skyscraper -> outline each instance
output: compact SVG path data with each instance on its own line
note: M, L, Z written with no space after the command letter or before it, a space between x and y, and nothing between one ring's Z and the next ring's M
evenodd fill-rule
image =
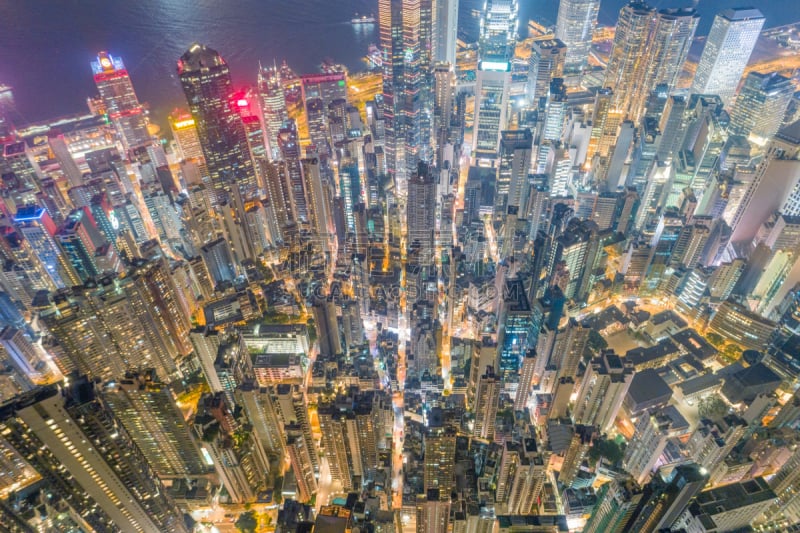
M766 19L758 9L750 8L735 8L722 11L715 18L700 59L690 93L701 94L714 94L719 96L725 104L729 103L734 94Z
M449 63L453 69L456 63L457 34L458 24L459 0L437 0L434 2L435 8L433 15L434 38L433 47L433 60L437 62L444 62Z
M429 167L423 163L419 163L417 172L410 179L408 185L407 226L409 247L416 249L418 256L418 263L422 265L432 265L435 257L434 242L435 212L436 198L436 185Z
M615 419L630 386L634 373L633 364L622 359L611 350L604 350L601 355L592 359L582 381L575 404L574 419L576 423L596 426L599 432L605 432L613 426Z
M74 285L80 284L80 279L55 240L56 228L50 216L44 208L34 205L20 208L14 218L14 222L19 231L25 238L43 266L45 271L57 288L62 288Z
M644 88L649 63L647 54L655 19L653 8L642 2L632 2L623 7L620 11L611 54L605 74L604 87L612 89L612 108L621 111L636 122L644 104L645 99L651 88Z
M593 31L596 24L600 2L596 0L560 0L556 24L555 37L563 42L566 47L566 55L564 63L565 72L569 74L580 74L587 64L592 42Z
M121 58L112 56L103 50L98 55L96 60L91 63L94 79L109 118L116 128L126 150L130 150L147 144L150 140L147 118L141 105L138 100L128 73Z
M479 42L477 78L475 92L475 115L472 147L477 158L489 160L497 158L501 131L506 129L508 100L511 77L510 71L516 43L518 7L516 0L488 0L485 7L481 24L481 34Z
M233 89L229 69L226 63L219 53L208 47L195 43L183 54L178 62L178 74L191 112L196 124L199 138L201 143L216 201L220 202L224 197L224 191L235 185L246 190L256 187L255 171L248 147L246 131L233 101Z
M418 161L430 161L432 101L431 81L432 0L378 0L380 45L383 55L383 90L386 166L388 172L394 175L399 192L402 196L406 191L407 181L416 169Z
M176 405L169 387L158 380L154 371L151 369L140 372L133 372L105 385L101 393L102 400L122 423L138 447L148 459L156 473L163 478L177 478L202 475L208 472L182 413Z
M699 18L695 10L691 8L681 8L677 9L662 9L657 12L649 53L649 68L644 85L644 91L651 91L660 84L665 84L669 91L673 90L677 83L680 73L693 41Z
M499 206L513 206L523 209L528 198L528 175L530 168L530 163L533 139L533 134L528 128L526 130L501 131L500 156L500 164L497 171L495 204Z
M731 113L730 123L728 129L729 134L745 137L753 144L759 147L765 147L779 129L781 125L789 103L794 93L794 86L789 79L777 73L764 74L757 72L752 72L747 76Z
M499 401L499 396L502 385L492 366L487 366L486 371L479 379L476 391L476 396L474 413L475 417L472 435L483 439L493 440L495 431L495 420L497 413Z
M271 158L276 159L280 158L280 151L277 145L277 137L280 130L288 120L288 114L283 86L280 76L280 71L277 67L269 68L260 67L258 74L258 95L261 114Z
M154 475L145 458L116 418L97 398L92 383L82 377L63 390L63 396L54 388L39 389L4 407L0 421L2 440L24 457L30 466L46 479L47 489L69 504L70 508L95 530L140 532L161 531L182 532L187 531L173 503L167 498L165 489Z
M567 49L566 45L558 39L545 39L543 40L535 40L532 44L529 62L527 94L530 105L542 107L548 93L551 81L555 78L563 78L564 74Z

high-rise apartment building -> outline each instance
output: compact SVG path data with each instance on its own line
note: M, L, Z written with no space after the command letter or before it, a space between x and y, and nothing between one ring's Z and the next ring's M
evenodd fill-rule
M493 367L487 366L485 373L479 378L476 393L474 416L473 436L484 439L493 440L495 431L495 422L499 401L499 396L502 385L500 378L495 373Z
M101 399L122 423L139 449L148 459L153 469L160 478L182 478L207 474L208 470L181 411L176 404L170 388L158 379L153 369L132 372L106 384L101 390Z
M758 9L748 7L727 9L716 15L699 62L690 93L718 95L726 105L730 103L764 24L765 18Z
M575 404L573 417L576 423L595 426L602 434L613 426L615 419L630 386L634 373L633 364L616 355L613 350L604 350L600 355L592 359L582 381Z
M120 532L126 531L147 533L153 531L186 532L186 528L173 502L168 499L165 489L154 474L146 458L114 415L97 397L92 383L79 377L64 390L64 397L54 388L38 389L5 406L2 415L2 440L26 459L26 463L46 479L47 489L65 501L71 510L95 530Z

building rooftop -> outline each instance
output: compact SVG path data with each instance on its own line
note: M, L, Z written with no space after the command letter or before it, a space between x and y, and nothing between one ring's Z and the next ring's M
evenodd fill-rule
M777 497L762 476L747 481L734 483L699 492L694 501L703 513L711 516L764 501L772 500Z
M693 329L686 329L673 335L670 339L683 348L689 353L702 361L710 359L717 355L718 350L709 343Z
M627 394L633 402L634 405L641 405L659 401L666 396L667 401L672 394L672 390L669 386L659 375L655 369L646 369L635 374L632 380Z

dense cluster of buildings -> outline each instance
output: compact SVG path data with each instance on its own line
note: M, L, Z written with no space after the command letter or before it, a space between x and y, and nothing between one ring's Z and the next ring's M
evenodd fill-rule
M296 76L286 67L259 67L256 87L239 88L220 52L192 43L176 64L187 105L167 117L171 140L158 137L121 58L102 51L90 65L98 91L86 115L27 125L13 123L11 90L0 85L0 527L10 531L187 532L234 520L242 530L453 533L524 532L786 531L800 523L800 391L800 110L795 81L779 72L745 71L765 21L757 8L727 8L715 17L698 63L686 63L700 17L692 7L660 10L640 1L623 6L609 47L593 45L600 0L561 0L554 34L519 41L518 0L487 0L481 15L479 42L457 51L458 0L377 0L383 88L357 106L346 71ZM475 68L466 76L461 61L470 56Z

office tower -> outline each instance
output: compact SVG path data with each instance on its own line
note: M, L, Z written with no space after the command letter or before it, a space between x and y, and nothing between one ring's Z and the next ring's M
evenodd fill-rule
M622 532L653 533L670 529L684 511L690 502L702 489L708 480L708 473L701 467L692 463L677 465L671 472L664 472L665 477L658 476L645 487L638 504L624 524Z
M12 120L12 115L15 111L13 92L10 86L0 83L0 142L4 143L13 140L13 136L14 126Z
M539 381L540 376L538 371L540 363L535 348L530 348L524 355L520 367L518 388L514 400L514 411L522 411L527 407L532 391L534 384Z
M434 103L433 101L435 143L438 149L444 147L450 139L450 129L454 108L455 75L452 64L447 63L437 63L434 68ZM438 166L442 168L442 159L443 153L440 149Z
M104 51L98 53L96 61L91 62L94 80L108 116L117 130L126 152L147 144L150 140L147 117L136 95L128 73L121 58L112 56Z
M167 385L159 381L153 369L132 372L102 386L100 395L103 401L120 421L140 450L148 459L153 469L160 478L176 478L206 474L208 470L191 435L183 414L175 403L172 393Z
M764 74L752 71L746 78L732 111L728 128L728 134L747 138L750 143L762 148L767 144L778 131L781 126L788 105L794 93L794 87L789 79L777 73Z
M636 124L643 109L645 100L652 87L644 87L650 62L648 54L655 18L653 8L642 2L632 2L623 7L620 11L611 54L606 71L603 87L613 91L611 109L621 111Z
M596 25L600 2L596 0L562 0L559 4L555 33L555 37L564 43L566 50L564 65L565 72L569 74L580 74L586 67L592 43L593 32Z
M556 78L551 81L544 109L545 111L545 116L542 134L543 139L554 143L560 141L563 135L565 122L567 117L567 95L566 88L561 78Z
M751 311L746 307L731 300L726 300L718 308L709 325L709 331L718 334L728 341L738 344L746 349L761 350L764 346L768 346L778 326L773 322Z
M701 56L690 92L694 94L718 95L726 105L730 103L757 41L765 21L763 14L756 8L741 8L727 9L716 15Z
M380 46L383 53L383 93L386 165L387 172L394 177L401 197L406 191L407 181L416 169L418 161L430 161L430 125L427 118L432 114L432 97L428 78L431 60L431 26L432 22L431 0L378 0Z
M604 159L611 156L616 141L619 128L624 119L625 113L616 107L613 102L615 92L608 88L604 88L597 92L593 106L592 127L586 158L587 164L591 164L595 154Z
M144 533L154 531L185 532L186 528L172 501L167 498L165 489L153 473L146 458L117 419L95 394L94 384L81 377L65 388L63 397L55 388L38 389L6 406L2 418L2 441L26 459L27 464L45 478L46 487L61 499L92 529L103 531L128 531Z
M505 280L502 297L502 305L498 319L498 343L499 349L498 376L506 378L519 374L521 360L529 348L535 347L538 335L543 319L541 307L535 301L532 305L528 300L523 281L517 278Z
M489 440L493 440L495 429L495 422L499 401L499 396L502 385L499 377L495 375L494 370L492 366L487 366L484 374L479 378L477 387L474 414L474 424L472 434L475 437Z
M114 270L114 260L116 254L97 227L88 207L73 210L55 236L55 240L59 243L72 267L82 282L96 277L106 270Z
M528 196L528 178L533 140L533 135L529 129L501 132L500 155L500 163L498 167L496 179L495 205L501 208L513 206L524 209ZM503 211L498 212L501 216Z
M304 102L313 99L318 98L322 100L324 109L328 109L332 102L339 100L346 100L347 96L346 75L342 71L337 73L304 75L301 78L301 83L302 95Z
M592 359L583 378L574 407L575 412L573 416L575 423L596 426L599 432L604 433L613 426L617 414L626 395L634 374L633 364L622 359L611 350L603 350L600 355Z
M494 160L498 154L501 131L507 129L507 113L509 89L511 79L510 70L516 42L518 7L516 0L490 0L486 2L481 25L481 34L478 53L478 68L475 92L475 112L473 146L474 153L478 159Z
M409 178L408 187L407 218L408 247L417 254L419 265L433 265L436 251L434 247L435 211L436 203L436 184L430 168L424 163L420 162L416 173Z
M286 446L290 461L298 486L297 500L301 502L309 502L318 490L317 480L314 474L313 464L305 441L301 436L293 435L288 435L287 438Z
M688 225L682 227L673 247L670 259L670 263L690 268L696 267L701 258L702 254L710 235L710 229L703 221L698 220L696 223Z
M750 525L758 520L756 519L775 505L776 495L762 476L745 481L732 483L724 486L712 488L699 493L679 521L675 525L685 525L696 526L702 524L705 530L728 531L738 531L751 529Z
M433 15L433 33L434 37L433 46L433 61L438 62L447 63L454 68L456 64L457 35L458 25L459 0L437 0L434 2L435 8Z
M195 121L190 112L176 108L168 117L171 133L177 145L181 159L203 161L203 153Z
M57 230L52 219L45 209L34 205L19 208L14 219L14 223L17 229L24 237L31 249L43 266L45 272L55 287L62 288L80 284L80 278L57 243L54 237Z
M656 15L655 24L648 53L649 68L644 81L643 91L650 91L661 84L665 85L668 93L675 88L682 69L692 43L699 20L699 16L694 8L679 8L675 9L660 9Z
M195 42L180 58L177 71L192 115L195 121L216 202L220 202L233 185L247 190L256 187L256 178L245 129L232 97L234 92L228 66L217 51Z
M285 95L279 69L275 65L271 68L265 68L260 66L257 79L258 99L271 159L279 159L281 155L277 143L278 133L288 120L288 113L285 99Z
M476 91L476 105L473 142L476 157L487 160L494 160L497 156L500 134L507 127L507 111L510 79L509 62L491 62L482 62L477 74Z
M556 78L563 78L564 74L567 51L566 45L558 39L533 40L531 51L531 55L529 60L527 94L530 107L543 107L542 102L546 99L552 80Z

